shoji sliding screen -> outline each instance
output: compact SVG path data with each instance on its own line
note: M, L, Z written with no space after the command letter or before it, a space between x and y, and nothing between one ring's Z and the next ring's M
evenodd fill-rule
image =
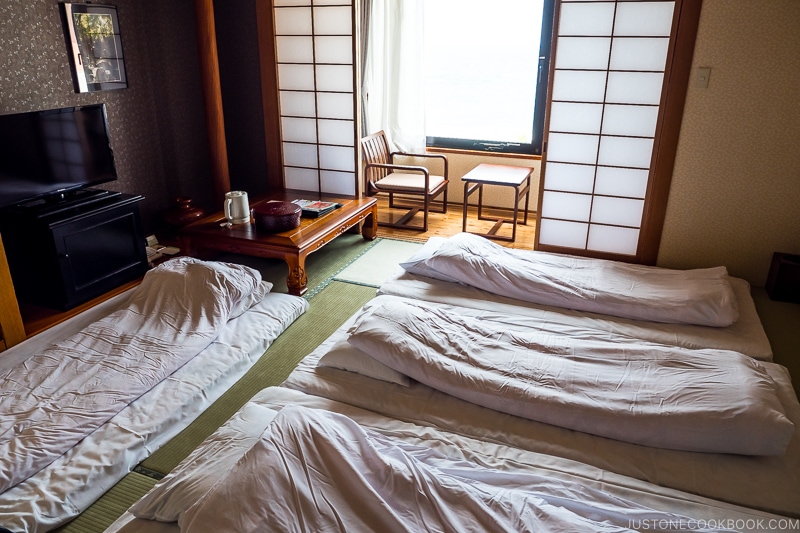
M351 0L274 0L274 21L284 185L288 189L297 189L339 195L357 195L357 139L355 93L355 6Z
M640 261L640 243L659 141L677 26L676 1L580 1L563 0L557 2L554 35L554 60L547 118L536 249Z

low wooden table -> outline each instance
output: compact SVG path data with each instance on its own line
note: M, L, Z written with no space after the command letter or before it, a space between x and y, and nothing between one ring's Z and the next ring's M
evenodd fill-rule
M482 236L493 239L511 242L515 241L517 224L527 225L529 205L530 182L533 168L491 164L480 164L461 178L464 184L463 217L462 231L467 233L467 218L468 198L476 189L479 193L478 206L478 220L484 220L494 221L497 223L486 233L476 233ZM513 213L513 219L483 217L482 213L483 207L483 188L485 184L512 187L515 191ZM512 222L512 233L510 237L495 234L504 222ZM519 202L524 195L525 205L523 220L518 221Z
M307 277L305 267L306 256L316 251L360 222L364 222L361 232L364 240L374 240L377 235L377 198L355 198L324 196L315 193L288 190L281 193L257 198L251 202L251 208L259 203L271 200L290 201L297 199L319 200L339 203L343 206L317 218L301 218L300 227L281 233L258 232L253 221L247 224L227 225L224 215L221 211L193 222L180 230L181 249L189 255L208 249L261 257L282 259L286 262L289 272L287 283L290 293L299 296L307 292Z

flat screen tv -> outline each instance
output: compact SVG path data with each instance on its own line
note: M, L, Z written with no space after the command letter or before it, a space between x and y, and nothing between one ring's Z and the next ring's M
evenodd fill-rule
M67 199L78 190L117 179L113 154L109 136L105 104L90 105L4 115L0 115L0 208L41 199L56 201Z

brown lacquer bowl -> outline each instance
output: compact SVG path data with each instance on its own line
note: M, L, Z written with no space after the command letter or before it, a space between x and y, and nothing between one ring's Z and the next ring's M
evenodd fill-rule
M278 233L290 230L296 228L300 225L301 213L301 207L293 203L277 201L272 201L256 204L253 209L253 215L257 231L272 233Z

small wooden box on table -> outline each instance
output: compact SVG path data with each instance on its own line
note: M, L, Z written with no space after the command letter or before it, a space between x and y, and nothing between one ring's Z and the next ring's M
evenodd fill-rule
M253 220L245 224L228 224L222 211L208 216L186 226L180 230L181 248L189 254L195 254L207 249L260 257L281 259L285 261L288 267L287 285L291 294L302 295L307 291L306 257L358 224L363 223L361 231L364 240L374 240L377 235L377 198L359 198L330 196L304 191L288 191L256 198L251 208L262 202L275 201L290 202L297 199L318 200L338 203L343 206L317 218L301 218L300 227L280 233L259 232Z
M517 224L527 225L529 204L530 181L533 169L529 167L523 167L489 164L480 164L461 178L464 184L463 217L462 231L467 232L467 213L469 196L477 190L479 194L478 203L478 220L485 220L497 222L487 233L476 233L485 237L503 241L514 242L516 237L516 228ZM514 198L513 215L512 219L483 217L483 185L494 185L514 188L515 194ZM512 232L510 237L495 234L505 222L512 222ZM519 201L525 197L525 207L522 221L518 221Z

